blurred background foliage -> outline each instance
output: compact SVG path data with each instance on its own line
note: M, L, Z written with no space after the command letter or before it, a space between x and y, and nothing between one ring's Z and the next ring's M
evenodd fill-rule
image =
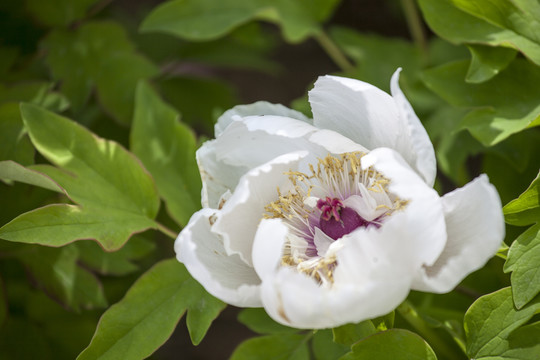
M253 347L290 352L297 358L335 359L351 350L347 337L352 330L359 338L394 326L394 319L361 328L319 331L313 336L274 324L261 310L240 310L229 307L217 317L225 305L209 296L173 259L174 254L172 238L200 206L200 181L194 158L196 147L213 136L213 123L222 112L237 104L264 100L289 106L309 114L306 92L320 74L335 74L358 78L389 92L390 76L402 66L401 86L426 127L436 149L438 168L437 190L443 194L485 172L498 190L504 205L519 196L537 176L540 159L540 67L540 6L536 0L503 1L465 0L257 0L175 0L164 2L148 0L26 0L0 2L0 179L0 225L0 253L0 358L5 359L74 359L88 346L97 327L98 333L79 359L136 358L169 359L219 359L228 357L240 342L259 333L263 335L243 343L232 358L245 359ZM504 251L483 269L469 276L456 291L446 295L412 293L410 298L423 320L446 340L464 342L463 315L477 297L510 285L510 275L503 273ZM54 229L30 231L24 220L40 225L68 215L70 224L60 222ZM508 226L508 246L530 222L516 222ZM69 151L80 163L70 164L57 146L71 142ZM122 195L113 190L131 181L120 173L127 170L134 181ZM395 316L395 327L411 329L401 316ZM138 345L126 355L126 335ZM533 286L524 303L530 301L540 290ZM164 299L161 303L144 303L148 296ZM78 228L95 219L97 229ZM435 349L440 358L450 358L447 352ZM104 158L103 147L115 148ZM129 206L130 216L118 211ZM515 261L507 265L509 271L516 268ZM116 224L102 225L112 218Z

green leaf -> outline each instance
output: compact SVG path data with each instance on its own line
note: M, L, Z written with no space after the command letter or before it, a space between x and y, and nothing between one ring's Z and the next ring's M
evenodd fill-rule
M426 128L436 148L437 163L438 167L444 174L454 181L456 185L463 186L471 180L467 167L466 161L468 157L476 154L485 149L468 131L458 129L460 120L465 115L467 111L449 106L441 107L432 114L425 123Z
M186 225L191 215L200 208L201 181L195 157L196 141L193 132L185 125L179 122L179 113L161 100L148 84L141 82L137 89L135 115L130 137L131 149L140 159L154 177L159 192L164 200L170 214L180 225Z
M539 173L525 192L523 193L516 199L504 206L503 210L506 222L513 225L522 226L532 224L540 221L540 171Z
M108 309L102 316L90 345L79 355L78 360L90 359L94 360L117 359L129 360L136 359L145 359L164 343L171 334L186 310L196 312L195 319L201 322L191 325L190 332L194 342L200 340L212 322L223 308L224 304L207 294L201 286L190 277L185 267L175 259L170 259L158 263L137 280L122 300Z
M34 154L34 150L29 139L25 136L24 127L20 117L19 106L15 103L8 103L0 105L0 160L13 160L24 165L28 165L33 163Z
M493 359L516 359L512 357L503 357L502 355L513 349L509 340L515 330L525 323L536 313L540 312L540 298L530 303L518 311L514 306L511 289L508 287L487 295L483 296L473 303L465 315L464 322L465 331L467 336L467 353L470 358L476 359L480 358Z
M391 329L366 338L353 345L351 352L341 357L340 360L368 360L372 359L383 360L436 360L437 358L430 346L419 336L407 330L399 329Z
M298 330L278 323L271 319L263 308L246 308L239 313L238 317L238 321L247 326L251 330L257 333L262 334L269 334L292 333L298 332Z
M7 160L9 161L0 161L0 180L16 181L36 186L56 192L64 193L64 190L53 180L49 177L39 172L23 166L13 161Z
M516 359L537 360L540 356L540 338L540 322L535 322L535 323L524 326L514 331L508 338L508 350L501 353L500 358L507 359Z
M466 61L451 63L428 70L424 72L424 81L428 87L452 105L472 109L462 120L462 126L470 131L474 137L487 146L491 146L524 129L540 125L540 86L540 68L522 59L517 59L496 77L480 84L471 84L458 79L464 79L468 66Z
M153 77L158 73L158 69L144 57L136 53L123 28L113 22L88 22L79 27L76 31L62 30L54 30L43 42L43 46L47 52L46 61L52 72L54 79L62 82L61 87L62 91L69 99L75 112L79 112L83 107L93 88L96 87L98 97L105 110L122 123L129 124L132 117L135 88L138 80Z
M25 246L16 252L16 256L25 266L32 277L43 290L49 295L77 312L82 308L88 309L106 307L107 303L100 283L91 273L77 265L79 252L77 248L73 246L68 246L58 249L40 246Z
M250 360L254 359L263 360L309 360L309 351L306 343L311 334L304 335L292 334L280 334L278 335L271 335L253 338L245 341L238 346L230 358L230 360Z
M348 324L332 329L333 333L334 342L340 344L349 346L357 342L362 339L374 334L378 331L377 330L373 323L369 320L361 322L357 324Z
M512 290L515 306L520 309L535 297L540 291L540 223L537 223L522 234L513 242L508 254L508 258L504 266L504 272L512 272L511 276Z
M384 90L389 91L390 78L398 67L402 67L404 72L410 75L420 69L421 65L421 54L418 48L411 43L402 39L385 37L373 34L366 34L343 27L335 27L331 29L331 36L345 53L357 63L357 69L354 75L360 79L376 86Z
M371 320L371 321L378 332L379 331L384 331L393 328L394 324L395 316L395 311L393 311L385 315L372 319Z
M319 330L314 334L312 342L312 349L316 360L333 360L337 359L345 354L350 351L350 347L348 346L338 344L333 341L333 335L332 330L328 329L322 329L324 330Z
M79 241L75 244L79 250L79 261L86 267L101 274L121 276L137 271L139 267L133 262L146 256L155 248L155 244L139 236L134 236L120 249L114 252L105 252L97 243L90 241Z
M20 109L33 144L44 157L61 168L57 168L47 165L35 166L31 168L50 177L64 189L77 206L64 204L47 206L21 215L0 229L0 237L6 240L55 246L60 246L78 239L95 239L108 251L115 250L121 247L133 233L157 227L152 219L156 216L159 206L159 199L152 179L136 158L115 143L98 138L88 131L70 120L32 105L23 104Z
M229 0L225 1L209 0L173 0L156 7L146 18L141 27L141 32L165 32L187 40L196 41L212 40L223 36L239 26L253 20L262 19L277 23L282 27L284 37L291 42L298 42L320 31L319 24L329 16L338 2L337 0L318 0L310 2L306 2L299 0Z
M469 45L468 47L472 56L471 62L466 77L466 81L472 83L480 83L488 80L497 75L500 71L504 69L515 59L517 52L512 49L500 47L492 47L477 45Z
M34 17L38 19L42 23L49 26L66 26L77 20L82 19L85 15L90 6L97 2L97 0L51 0L47 1L33 0L26 0L26 7Z
M517 0L513 1L503 0L418 0L425 19L432 30L438 35L454 43L477 44L513 48L519 51L536 64L540 66L540 43L538 35L540 14L538 2L534 0Z
M2 326L7 317L8 309L7 299L7 295L5 289L4 283L1 277L0 278L0 328L2 328Z

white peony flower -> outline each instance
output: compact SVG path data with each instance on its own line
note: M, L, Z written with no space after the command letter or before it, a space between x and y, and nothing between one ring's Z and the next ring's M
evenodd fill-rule
M398 85L399 69L391 79L392 96L364 82L333 76L320 77L309 94L314 119L309 119L300 113L282 106L262 102L233 108L220 117L216 126L216 139L207 142L196 152L203 183L203 209L194 214L175 242L177 257L208 292L230 304L245 307L264 307L269 315L278 322L297 328L326 328L377 317L390 312L404 300L411 289L439 293L451 291L466 275L482 267L497 250L504 236L504 223L499 196L484 174L464 187L440 197L432 187L436 173L434 150L426 132Z

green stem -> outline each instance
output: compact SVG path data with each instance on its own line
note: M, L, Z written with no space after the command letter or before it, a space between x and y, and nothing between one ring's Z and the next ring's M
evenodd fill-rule
M401 0L401 4L404 11L409 30L414 42L419 49L422 53L424 57L427 57L428 49L427 38L423 27L421 18L414 0Z
M425 321L421 318L413 306L409 301L405 300L402 304L400 304L396 310L434 349L446 358L451 359L462 359L461 353L458 355L456 351L452 348L434 332L434 329L427 325Z
M163 225L163 224L156 222L157 226L157 230L174 240L176 239L178 234L176 233L172 230Z
M338 46L334 42L323 30L322 30L315 35L315 39L317 40L320 45L330 57L343 71L348 72L354 70L354 66L348 59Z

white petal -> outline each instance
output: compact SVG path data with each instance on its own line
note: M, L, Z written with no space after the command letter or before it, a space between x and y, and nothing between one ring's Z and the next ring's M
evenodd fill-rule
M215 136L218 137L235 119L240 121L242 117L257 115L276 115L296 119L311 124L311 120L301 113L295 110L290 109L280 104L274 104L263 101L259 101L252 104L236 106L229 110L219 117L215 126Z
M261 279L275 272L280 264L286 238L289 232L287 226L279 219L263 219L260 224L257 231L254 242L252 256L255 270Z
M324 233L320 228L316 227L315 228L314 242L317 250L317 255L323 257L325 256L327 252L330 247L334 242L334 240Z
M276 200L278 187L285 193L292 189L292 185L285 173L292 169L296 169L300 160L307 155L306 151L282 155L269 162L251 170L241 178L239 183L229 200L225 203L211 230L222 236L225 248L229 254L238 254L247 264L252 264L252 246L257 228L263 217L265 206Z
M309 162L316 163L318 157L324 157L330 153L338 153L368 150L337 133L327 130L320 130L304 122L289 118L277 116L255 116L244 118L229 125L216 140L206 142L197 153L200 171L203 182L203 206L216 208L223 193L228 190L233 191L241 176L250 169L263 164L278 156L288 153L301 150L309 151ZM299 170L309 171L307 167Z
M489 182L487 176L482 175L463 187L447 194L442 198L448 233L448 240L443 252L433 266L423 268L414 284L414 289L440 293L451 291L462 280L470 273L484 266L487 261L498 251L505 234L504 219L501 207L501 201L495 188Z
M260 280L253 268L245 263L238 255L228 255L219 237L211 231L211 220L216 210L208 209L202 209L193 215L188 224L179 235L174 246L178 260L184 264L192 276L212 295L230 304L245 307L256 307L261 305L260 296Z
M432 147L427 136L423 137L421 124L414 122L418 118L411 116L410 106L404 97L395 88L396 98L367 83L357 80L332 76L325 76L318 79L313 90L309 91L309 100L311 104L314 117L314 125L320 128L333 130L347 137L370 150L380 147L389 147L399 152L415 171L419 172L427 183L431 186L434 179L435 169L434 155ZM415 141L420 141L421 145L411 145ZM426 149L427 145L431 146L431 153ZM417 155L416 150L423 150Z
M315 280L288 267L279 268L272 276L267 275L262 278L262 301L267 312L278 322L298 328L327 328L368 319L388 313L400 304L408 294L413 275L419 260L412 260L415 256L413 250L407 246L408 238L415 235L411 232L402 235L403 223L407 218L402 215L400 220L382 230L372 228L354 232L342 238L342 248L337 251L337 266L334 271L334 284L330 286L320 286ZM272 237L269 233L266 241L272 241Z
M217 140L206 141L197 151L196 156L202 182L201 201L203 207L218 208L220 200L225 193L234 189L242 175L249 170L247 167L228 164L222 161L218 160L216 150Z
M441 200L436 191L426 184L422 178L412 169L396 151L386 148L377 148L362 158L362 169L372 166L390 180L389 188L390 192L396 195L402 200L409 200L402 211L407 217L404 231L413 231L416 235L410 244L422 257L425 265L430 266L438 259L446 243L446 225ZM386 227L386 222L391 221L394 214L381 225Z
M412 107L399 87L399 74L402 69L398 69L393 75L391 79L391 92L397 107L401 121L406 123L408 144L410 148L404 153L410 155L405 157L409 164L419 172L429 186L433 186L436 175L436 160L433 146L425 129L415 113Z

